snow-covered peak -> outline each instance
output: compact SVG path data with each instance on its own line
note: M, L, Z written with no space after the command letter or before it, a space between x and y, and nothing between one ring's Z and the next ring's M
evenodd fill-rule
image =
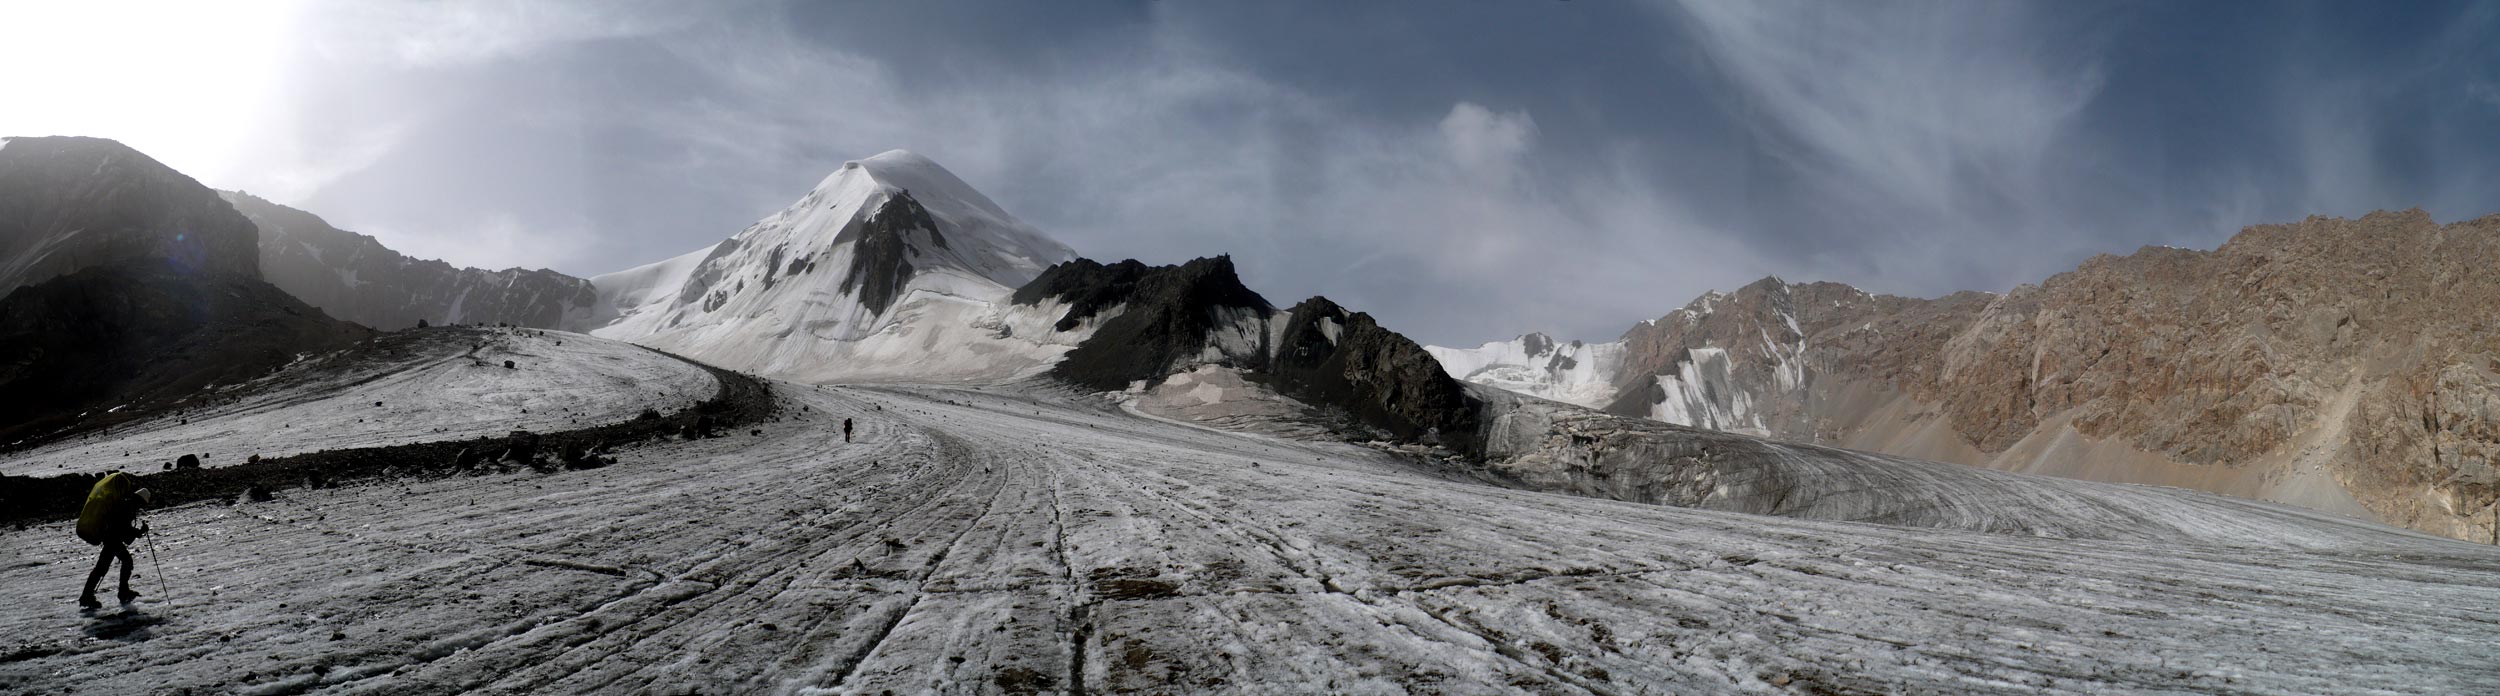
M1051 265L1075 258L1073 250L1018 220L945 168L915 153L897 149L841 165L798 200L702 251L593 279L609 312L594 333L672 350L727 366L804 379L852 378L871 373L883 378L951 378L1015 373L1062 349L1040 346L1007 328L1005 298Z
M907 196L938 223L931 238L907 240L918 256L934 256L936 264L953 266L1011 288L1029 281L1047 266L1076 257L1071 249L1016 218L941 165L913 152L898 149L843 164L797 202L737 234L718 253L783 245L796 255L799 248L825 248L856 240L859 225L869 221L897 196Z
M923 201L939 201L939 207L951 208L944 213L967 213L1003 220L1014 219L991 200L933 160L908 150L893 149L865 159L846 162L841 168L828 175L818 188L823 189L847 177L863 175L892 189L914 191Z

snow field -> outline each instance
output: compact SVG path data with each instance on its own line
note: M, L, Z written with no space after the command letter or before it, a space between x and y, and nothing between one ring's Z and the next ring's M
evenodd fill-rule
M2366 548L2309 551L2195 541L2081 540L1793 519L1605 501L1443 481L1361 448L1238 436L1136 417L1101 402L1018 389L781 387L785 419L754 435L636 447L605 470L388 482L283 493L276 503L188 506L154 513L174 598L82 619L69 606L92 552L58 522L8 532L0 588L32 600L0 606L0 690L444 692L1155 693L1661 693L2141 691L2475 693L2500 685L2500 551L2394 532ZM862 426L858 444L841 444L842 417Z
M1486 343L1476 348L1424 347L1452 378L1590 408L1602 408L1614 398L1614 379L1623 359L1624 344L1619 341L1602 343L1555 342L1538 335L1544 352L1531 352L1529 337Z
M205 454L204 467L240 464L250 456L277 457L313 451L504 435L517 428L542 432L594 426L633 419L646 407L668 412L716 395L718 381L695 365L636 346L577 334L529 329L439 328L385 336L376 348L307 359L239 390L234 401L115 427L107 433L0 456L0 473L36 476L123 470L146 474L185 454Z

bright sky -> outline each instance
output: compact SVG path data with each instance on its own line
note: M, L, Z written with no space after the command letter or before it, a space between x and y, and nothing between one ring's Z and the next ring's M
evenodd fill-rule
M282 127L296 115L281 109L280 96L291 68L286 49L302 3L270 0L190 2L115 0L8 0L0 3L0 89L11 97L0 113L0 133L12 135L90 135L117 139L212 185L256 180L249 151L262 139L255 134Z

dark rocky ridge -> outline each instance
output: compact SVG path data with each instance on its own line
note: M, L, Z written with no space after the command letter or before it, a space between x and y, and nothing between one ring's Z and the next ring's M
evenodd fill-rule
M1368 314L1348 311L1324 297L1312 297L1289 310L1268 371L1279 392L1313 404L1326 404L1348 409L1359 421L1386 429L1400 439L1438 444L1472 455L1483 452L1477 432L1480 404L1416 342L1380 326ZM1335 337L1328 336L1333 322Z
M947 244L931 214L905 190L890 195L867 219L837 235L834 244L856 240L850 267L841 284L842 292L858 292L861 304L881 316L897 299L916 271L910 257L918 253L910 237L913 232L924 232L936 248L946 248Z
M372 237L338 229L316 215L239 192L221 192L224 199L258 227L258 264L263 279L335 317L386 330L414 327L420 320L435 324L464 323L508 324L536 328L564 328L571 316L588 312L598 301L598 292L587 280L544 269L491 270L456 267L442 261L412 258L390 249Z
M1030 305L1057 298L1071 306L1056 326L1064 331L1115 307L1121 308L1050 372L1053 377L1093 391L1116 391L1136 382L1157 383L1176 372L1209 362L1243 370L1244 375L1313 407L1341 410L1358 422L1403 441L1435 443L1472 455L1482 451L1477 424L1481 405L1418 344L1380 326L1367 314L1350 312L1323 297L1313 297L1280 314L1264 298L1242 285L1228 255L1153 268L1131 259L1107 266L1084 258L1056 265L1016 292L1014 302ZM1257 345L1226 345L1225 337Z
M111 140L81 137L16 137L0 149L0 293L89 268L141 259L157 259L184 270L258 277L255 227L207 187L135 150Z
M85 270L30 287L19 288L0 300L0 344L10 348L0 359L0 437L2 443L74 426L82 412L125 406L124 416L187 398L211 384L234 384L262 376L293 361L299 354L324 352L351 345L373 335L371 330L331 318L257 278L233 272L203 272L164 260L137 260Z
M1061 299L1071 307L1054 326L1055 330L1064 331L1074 328L1081 322L1128 300L1136 291L1138 283L1156 269L1131 258L1108 266L1084 257L1054 265L1014 293L1012 302L1022 305L1035 305L1051 299Z
M1125 278L1118 272L1089 272L1086 267L1103 268L1085 259L1055 265L1015 295L1020 304L1052 297L1101 309L1116 304L1126 306L1118 315L1102 323L1093 336L1068 353L1049 374L1079 386L1103 391L1120 390L1137 381L1158 382L1203 352L1217 326L1230 320L1221 309L1247 310L1260 320L1274 309L1265 299L1242 285L1228 256L1195 259L1182 265L1147 268L1131 259L1114 267L1143 269ZM1084 278L1100 282L1084 285ZM1061 325L1074 327L1064 318ZM1054 285L1060 292L1047 292Z

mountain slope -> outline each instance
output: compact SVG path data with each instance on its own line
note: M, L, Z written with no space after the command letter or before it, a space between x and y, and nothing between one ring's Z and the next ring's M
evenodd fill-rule
M370 336L369 330L333 319L259 280L254 225L199 182L117 142L93 137L8 138L0 147L0 348L0 442L13 446L202 399L201 389L256 378L305 354L326 351Z
M85 137L14 137L0 140L0 293L88 268L137 259L159 259L188 270L257 276L256 233L251 223L198 182L116 141Z
M1789 284L1772 278L1728 294L1714 293L1627 332L1609 411L1677 423L2030 473L2183 486L2374 518L2432 533L2488 541L2500 539L2500 341L2473 308L2500 298L2500 281L2483 269L2500 262L2500 215L2441 226L2419 210L2251 227L2212 252L2150 246L2129 256L2099 256L2068 272L2000 296L1965 293L1929 300L1870 295L1835 283Z
M206 388L253 380L309 354L334 349L371 337L369 329L334 320L254 277L230 272L204 272L163 261L141 260L94 267L11 292L0 303L0 374L0 444L51 433L109 409L130 416L202 397Z
M591 279L601 297L600 318L587 324L593 334L640 343L734 368L811 381L900 379L950 381L1004 379L1033 374L1082 337L1056 332L1042 310L1017 311L1008 296L1051 264L1074 258L1070 250L1010 216L936 163L899 149L846 164L797 202L703 251Z
M465 323L508 324L538 328L559 328L585 321L600 297L590 282L548 270L459 268L437 260L411 258L387 248L370 236L339 230L316 215L239 192L219 192L223 198L257 227L259 268L264 279L335 317L386 330L413 327L420 321L441 325Z
M2500 373L2500 331L2477 310L2500 300L2500 279L2488 271L2500 261L2500 215L2441 226L2417 210L2252 227L2210 253L2152 247L2127 257L2102 256L2034 287L2020 288L1991 304L1943 353L1936 402L1953 405L1942 416L1977 449L2051 459L2061 454L2048 437L2069 432L2171 462L2262 471L2279 481L2320 477L2390 523L2455 536L2500 542L2493 504L2500 496Z
M1620 340L1625 345L1614 397L1606 404L1607 411L1685 425L1796 439L1830 439L1871 429L1866 414L1898 401L1905 392L1933 379L1932 357L1994 297L1981 293L1961 293L1931 300L1872 295L1838 283L1794 284L1768 277L1731 293L1708 293L1679 310L1632 327Z

